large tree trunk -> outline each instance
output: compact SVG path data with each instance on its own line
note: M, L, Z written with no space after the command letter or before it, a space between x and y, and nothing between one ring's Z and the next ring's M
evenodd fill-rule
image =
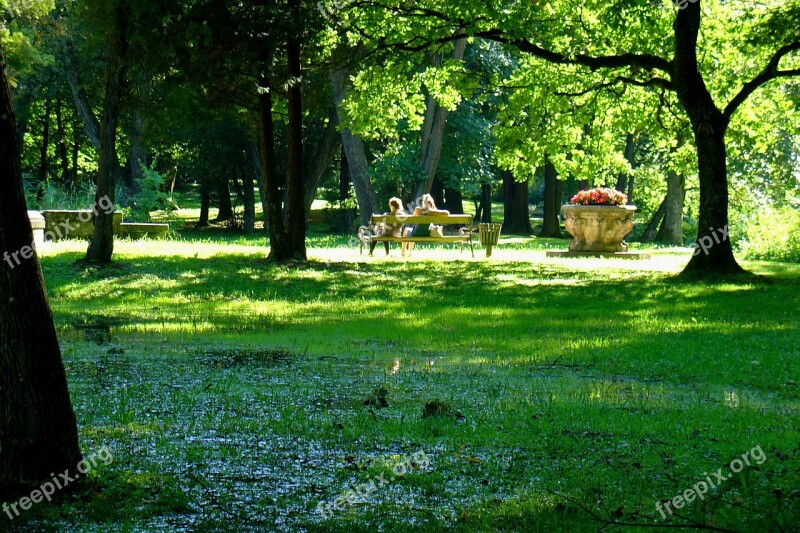
M302 81L301 44L299 38L295 35L291 35L287 41L287 50L288 72L290 81L288 91L288 113L289 117L288 130L289 172L288 187L288 228L291 258L297 260L305 260L307 256L305 239L306 235L305 178L305 162L303 154L303 134L302 119L303 115L302 100ZM299 16L299 0L289 0L296 22Z
M728 233L728 189L725 135L728 125L728 119L716 106L698 69L697 42L701 17L700 3L691 3L684 9L678 10L675 25L675 40L674 75L673 80L678 98L689 116L694 131L698 162L698 172L700 188L700 203L697 242L703 249L697 248L684 270L683 274L725 274L741 272L742 268L736 263Z
M683 210L685 198L685 176L681 173L670 170L667 176L667 193L664 202L665 206L663 223L656 236L656 241L668 244L679 246L683 246Z
M706 244L703 250L698 248L684 270L685 273L711 273L722 274L742 272L743 270L736 262L729 237L728 214L728 194L725 141L724 140L725 130L722 124L701 124L696 127L696 143L698 154L698 161L700 192L697 244L701 246Z
M372 214L378 212L378 203L368 173L368 163L363 142L358 136L354 136L348 129L342 128L341 133L343 146L345 151L351 178L359 207L359 212L361 224L368 225ZM334 98L337 111L337 119L341 124L341 104L346 95L346 88L345 81L347 76L345 70L336 70L331 73L331 78Z
M504 213L503 231L508 234L531 235L533 232L530 222L528 198L528 181L520 182L516 181L513 175L510 171L503 171Z
M94 219L94 234L86 255L86 261L94 263L110 263L113 252L113 205L115 198L116 174L116 141L118 121L121 107L121 100L125 85L128 41L125 28L127 23L124 11L118 7L114 14L115 19L112 31L112 43L108 60L103 117L101 126L99 167L97 177L97 188L95 197L96 215Z
M264 185L266 201L266 208L270 241L270 251L269 260L277 261L288 260L291 256L287 233L283 218L282 197L276 163L272 109L272 93L271 80L268 73L272 62L272 54L271 49L267 48L261 62L266 74L261 79L258 98L259 102L259 133L262 179Z
M442 146L448 111L437 103L430 93L427 98L421 141L420 166L427 179L418 183L415 193L415 198L431 191L441 156ZM467 42L465 38L454 41L454 47L451 58L458 60L463 60ZM433 59L432 63L434 67L441 65L441 57L438 53Z
M559 216L561 207L561 198L563 194L563 182L559 187L558 173L547 155L545 156L544 179L544 205L543 222L539 237L554 237L558 238L562 237L560 220Z
M0 500L4 501L52 479L53 473L73 472L81 458L75 416L72 408L55 328L47 299L38 259L31 247L33 236L27 213L22 184L16 127L8 83L5 59L0 49L0 183L0 249L5 251L0 266Z
M337 130L337 120L335 108L331 113L321 139L315 152L314 157L309 166L305 188L305 208L307 212L310 210L314 200L322 178L330 166L341 144L341 137Z

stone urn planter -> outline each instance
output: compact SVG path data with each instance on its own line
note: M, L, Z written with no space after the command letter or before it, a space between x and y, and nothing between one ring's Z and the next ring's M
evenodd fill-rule
M601 252L612 253L628 251L628 246L623 239L630 233L634 226L633 220L636 207L625 205L620 206L580 205L569 204L562 207L565 218L565 230L574 237L568 248L572 252Z

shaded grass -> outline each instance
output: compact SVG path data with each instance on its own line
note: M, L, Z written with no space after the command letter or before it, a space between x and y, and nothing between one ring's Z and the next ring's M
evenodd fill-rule
M580 505L610 520L658 525L682 523L677 517L663 520L654 507L758 445L768 458L733 477L708 499L683 509L683 516L735 530L791 528L800 514L794 490L800 477L797 378L800 374L798 266L758 264L748 266L771 277L705 285L676 281L670 261L665 271L621 262L534 262L526 252L505 261L455 260L457 252L432 252L439 261L358 258L356 251L331 248L306 265L266 265L263 250L248 243L165 243L157 244L121 243L116 267L98 270L75 266L79 253L66 244L42 260L86 451L109 445L116 461L97 475L95 488L62 508L40 507L30 513L28 527L95 527L236 529L323 530L595 530L600 526ZM404 475L323 520L316 509L420 450L432 460L427 468ZM465 417L423 417L423 407L432 400L442 400ZM363 402L376 387L386 388L387 409L375 409Z

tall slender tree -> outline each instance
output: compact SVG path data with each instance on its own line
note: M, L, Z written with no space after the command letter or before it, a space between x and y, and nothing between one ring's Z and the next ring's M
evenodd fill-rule
M102 117L100 125L100 148L95 205L106 206L114 203L116 190L117 132L118 124L126 82L126 74L128 58L128 19L130 15L125 0L120 0L112 3L111 20L111 28L109 34L109 53L107 58L105 92ZM107 263L111 261L113 252L113 210L97 208L94 220L94 233L86 255L86 261L94 263Z

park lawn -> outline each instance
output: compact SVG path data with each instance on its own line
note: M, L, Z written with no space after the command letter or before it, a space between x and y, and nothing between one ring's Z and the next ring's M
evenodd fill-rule
M692 521L734 531L790 529L800 520L800 394L799 265L748 263L747 267L765 277L705 285L679 281L674 277L688 258L684 250L658 250L652 262L545 260L543 250L559 242L506 240L490 260L449 249L418 250L413 260L361 256L340 237L311 238L310 263L295 265L267 265L262 236L214 243L194 233L173 242L117 242L115 266L99 270L75 264L86 245L66 242L44 247L42 263L86 455L107 446L115 460L96 469L85 488L58 506L40 504L12 524L23 529L153 529L157 528L369 531L502 530L549 531L598 530L604 521L671 526ZM677 496L720 469L732 476L703 497L662 518L655 504ZM319 508L380 477L363 497L321 514ZM764 457L732 475L727 465L747 452L756 456ZM425 404L438 399L449 406L444 416L422 417Z

